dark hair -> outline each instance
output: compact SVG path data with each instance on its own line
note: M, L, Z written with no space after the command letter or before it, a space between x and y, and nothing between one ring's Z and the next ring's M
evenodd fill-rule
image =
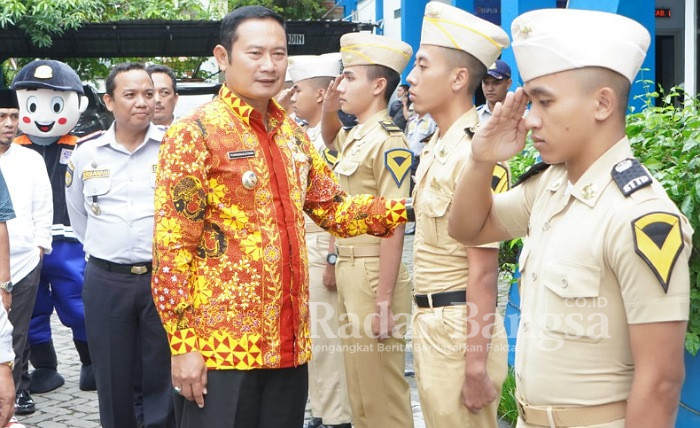
M176 85L177 80L176 76L172 70L168 66L157 64L153 64L146 67L146 71L151 75L155 73L163 73L167 75L171 79L173 92L177 92L177 83Z
M407 84L399 84L401 85L397 85L405 90L403 91L408 91L410 88L411 87Z
M397 71L385 66L377 64L371 65L361 65L366 71L367 79L372 80L382 78L386 80L387 84L384 93L385 102L389 102L391 96L401 81L401 76Z
M231 52L232 47L238 37L236 31L239 25L243 22L250 19L272 19L280 24L284 30L286 35L286 28L283 17L268 8L260 6L244 6L228 13L223 19L221 23L220 34L220 44L225 48L227 52Z
M106 88L106 92L110 97L114 97L114 91L116 87L115 79L118 74L129 71L134 70L147 70L143 64L134 62L125 62L117 65L111 69L105 84Z
M464 51L450 48L443 48L446 53L446 57L453 68L466 68L469 73L468 90L469 94L473 94L481 84L483 79L487 73L487 67L472 55Z

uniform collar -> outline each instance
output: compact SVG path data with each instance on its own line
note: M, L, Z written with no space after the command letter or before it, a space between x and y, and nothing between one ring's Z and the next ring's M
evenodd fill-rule
M95 144L98 146L102 146L109 145L115 148L124 147L117 144L115 130L115 122L113 122L109 129L105 132L104 136L105 138L100 138L95 140ZM144 138L143 142L139 145L135 151L139 148L143 146L145 142L152 140L161 143L164 133L164 132L155 125L150 123Z
M220 87L219 95L220 99L233 111L234 115L241 119L249 127L251 118L262 121L262 114L246 103L235 94L224 84ZM268 129L276 128L274 127L283 120L285 114L282 108L274 98L269 101L267 114L268 120Z
M614 166L622 160L633 157L632 151L627 137L624 137L612 146L589 167L573 187L571 194L577 199L592 208L597 202L604 190L613 180L611 173ZM562 178L562 181L557 188L562 185L566 185L566 180Z
M389 115L387 109L382 109L374 114L368 118L366 122L360 125L355 126L350 132L348 136L348 140L359 140L363 138L375 128L380 125L380 123L387 120L391 120Z
M467 134L466 129L475 129L479 122L478 114L475 107L473 107L462 115L450 126L445 134L442 134L438 137L436 132L431 141L436 141L435 146L435 156L440 159L445 159L451 153L455 146L459 145L462 140Z

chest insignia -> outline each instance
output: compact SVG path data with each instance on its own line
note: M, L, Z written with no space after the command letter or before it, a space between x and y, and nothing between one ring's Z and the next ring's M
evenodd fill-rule
M636 219L632 223L635 251L653 271L665 292L667 292L673 268L684 246L681 230L680 219L677 215L664 212L651 212Z
M253 171L247 171L243 173L242 178L242 183L244 187L248 190L250 190L254 189L257 184L258 180L257 176L256 175Z
M592 184L587 184L589 185L584 186L582 190L582 196L584 199L589 200L595 197L596 193L594 188Z
M392 149L385 152L385 168L388 170L398 186L400 187L405 178L410 175L412 160L412 154L411 150L398 148L396 149Z
M628 158L616 164L611 172L612 177L626 198L638 190L651 184L652 180L648 173L639 162L639 161L633 158Z

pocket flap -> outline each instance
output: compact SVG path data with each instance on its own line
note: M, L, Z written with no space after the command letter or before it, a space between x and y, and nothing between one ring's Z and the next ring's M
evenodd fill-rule
M563 298L590 298L599 296L601 271L599 267L571 262L564 262L558 261L547 267L543 274L543 280L546 287L554 293Z
M106 194L110 190L111 184L111 180L107 177L103 178L95 178L84 181L83 188L83 193L85 197L100 196Z
M349 176L355 173L361 163L347 160L341 160L336 164L333 171L340 175Z
M438 191L432 189L424 193L422 203L420 209L427 216L436 218L444 216L451 202L452 198Z

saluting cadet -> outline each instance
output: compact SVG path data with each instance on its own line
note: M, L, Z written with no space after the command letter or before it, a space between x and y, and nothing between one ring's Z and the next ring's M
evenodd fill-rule
M512 22L513 50L525 85L496 107L492 119L478 131L472 142L472 155L466 165L454 197L449 227L452 237L471 244L526 236L519 262L522 275L522 316L518 334L515 368L520 417L518 427L563 427L584 426L607 427L673 427L684 375L683 359L684 337L689 310L689 270L692 229L660 185L633 156L625 131L625 114L630 87L644 59L651 38L643 26L627 17L601 12L565 9L544 9L523 14ZM520 152L531 129L534 145L549 168L530 177L507 193L492 195L490 188L494 164ZM528 100L532 103L527 118L523 116Z
M214 48L214 55L226 78L218 97L179 120L169 128L160 153L156 192L155 271L151 290L168 336L172 358L172 383L178 395L175 401L178 427L287 428L303 426L308 386L307 363L311 355L308 303L308 259L305 239L304 212L327 231L344 236L366 233L387 237L398 224L408 220L405 200L388 200L370 195L349 196L339 188L332 173L304 132L273 99L283 84L287 63L287 40L282 17L261 6L244 6L226 15L222 21L221 43Z
M337 257L330 234L314 223L312 219L305 214L306 241L309 258L309 300L311 327L312 358L309 364L309 396L313 417L311 427L322 425L329 428L336 427L350 428L351 419L339 331L338 297L335 280L335 264ZM315 149L328 163L331 167L335 164L337 153L327 148L321 137L321 128L322 106L326 89L330 81L340 74L341 65L340 54L336 53L290 60L288 71L293 80L295 91L291 100L296 117L307 122L306 132Z
M474 94L489 67L509 43L508 36L501 28L460 9L437 2L431 2L426 5L420 45L414 68L408 76L414 109L420 113L430 113L438 125L438 130L432 137L421 154L421 162L417 170L414 203L417 209L414 249L414 298L418 308L413 317L413 349L420 400L427 427L435 428L464 426L497 427L497 411L501 387L507 372L507 342L502 316L497 312L498 242L478 246L465 246L451 238L446 230L456 183L470 155L471 139L479 122L477 111L473 104ZM507 167L499 164L493 171L492 191L497 192L507 191L509 184Z
M411 307L410 298L410 282L405 266L401 263L404 229L402 225L392 237L383 240L368 236L337 239L338 261L336 265L336 278L340 301L341 327L345 364L354 426L359 427L413 427L409 387L404 377L405 355L405 334ZM344 190L351 193L367 193L392 198L408 196L412 156L403 133L392 121L386 108L389 98L400 81L400 75L412 54L410 46L402 41L370 34L351 33L341 37L341 53L344 69L342 75L336 79L325 102L322 127L338 130L341 124L334 112L341 108L344 112L358 116L358 125L348 131L340 130L333 143L339 153L335 171Z
M151 121L154 113L154 88L152 80L141 63L124 63L112 68L106 82L105 105L114 114L115 122L103 135L81 144L73 154L65 177L67 205L72 224L89 257L86 270L83 295L87 329L96 378L101 424L107 428L129 428L137 426L134 404L134 382L140 383L143 400L143 425L149 427L174 427L173 404L168 343L150 293L155 174L162 133ZM143 369L141 379L135 379L134 372L139 363Z

